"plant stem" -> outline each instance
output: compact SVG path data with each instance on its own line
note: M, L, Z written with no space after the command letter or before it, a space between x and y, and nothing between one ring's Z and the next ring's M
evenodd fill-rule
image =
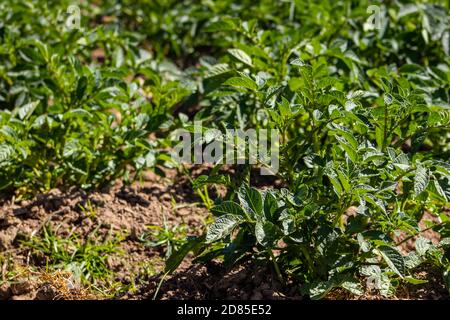
M277 263L274 255L273 254L272 249L269 249L267 250L270 256L274 266L275 271L277 275L279 281L283 284L284 284L284 281L281 272Z
M431 229L437 226L444 224L444 222L442 222L437 224L424 229L406 238L395 244L395 246L398 246L406 242L422 233Z
M162 284L169 273L168 271L167 273L165 273L158 284L157 288L156 289L153 297L152 300L156 300L156 298L159 292L162 285Z
M384 116L384 134L382 147L382 151L384 152L386 148L387 143L388 129L388 107L385 103Z

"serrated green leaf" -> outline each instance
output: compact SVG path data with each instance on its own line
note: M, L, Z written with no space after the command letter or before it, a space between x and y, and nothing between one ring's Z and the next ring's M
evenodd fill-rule
M276 199L274 195L269 191L265 193L264 202L264 212L266 219L270 221L275 222L277 219L276 213L278 208L278 204Z
M241 206L238 204L234 202L230 201L225 201L220 204L215 206L210 209L212 213L218 216L229 214L238 216L245 217L245 213Z
M252 58L246 53L243 50L239 49L228 49L228 52L237 59L242 62L252 67L253 66L252 62Z
M230 214L225 214L215 219L215 221L208 227L207 232L206 239L206 243L211 243L218 240L222 239L227 236L232 232L234 228L238 226L243 220L241 216Z
M415 244L416 251L419 256L424 256L427 252L431 245L430 241L428 239L421 237L420 237L416 239Z
M280 238L281 233L278 227L271 222L269 221L258 221L255 226L255 235L258 242L260 244L264 247L269 248L273 247L277 242Z
M339 136L335 136L339 143L342 148L346 153L350 159L351 160L356 163L358 161L358 157L357 150L345 139Z
M39 101L35 101L26 104L17 109L18 110L14 112L19 116L19 119L24 120L30 117L35 110L38 105L39 105Z
M14 148L8 144L4 143L0 143L0 164L7 162L11 160L15 152Z
M415 195L416 197L424 191L428 185L429 181L429 175L428 170L424 167L420 165L418 165L416 171L415 170L414 185L414 189Z
M405 274L405 263L403 257L398 250L392 247L388 246L381 246L377 248L381 254L381 255L391 270L398 274L399 276L403 278Z
M250 187L242 186L239 190L238 195L241 205L245 211L253 216L261 216L263 213L263 206L262 197L260 193L257 189Z
M227 85L240 88L244 88L252 90L257 90L258 86L257 86L256 82L251 79L247 77L231 77L233 78L229 78L226 82L225 80L224 85Z
M350 282L350 280L342 282L340 286L351 293L356 296L360 296L364 294L364 290L360 282L355 279L351 280Z
M405 267L408 269L413 269L419 266L423 261L415 252L410 252L404 257Z

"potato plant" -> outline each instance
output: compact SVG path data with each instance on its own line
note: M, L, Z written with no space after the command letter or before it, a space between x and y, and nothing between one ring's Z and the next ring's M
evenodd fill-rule
M161 78L150 63L150 53L137 47L135 41L126 36L120 37L100 27L86 35L78 30L63 33L62 40L56 29L51 33L38 23L34 24L21 15L45 13L24 10L18 5L13 16L8 15L8 10L1 10L5 16L2 31L2 60L0 86L2 90L0 101L2 108L0 112L1 135L0 142L0 190L15 190L20 195L28 195L65 185L76 185L86 188L100 187L117 178L129 175L131 167L135 176L144 168L154 167L159 160L156 152L157 142L149 139L151 134L156 132L163 123L169 120L172 107L184 98L188 91L178 83ZM94 47L101 47L102 64L90 59ZM44 12L47 7L43 3L33 9L41 8ZM33 27L35 33L29 34L28 27ZM80 45L72 46L77 41Z
M442 268L444 282L448 283L448 215L450 167L448 160L449 99L448 94L449 75L447 46L427 25L413 41L428 42L426 31L434 36L438 49L422 57L408 55L406 47L413 44L408 33L409 43L399 47L406 52L375 51L349 44L344 38L325 41L320 37L301 41L287 31L259 30L254 21L241 22L227 17L209 27L214 31L225 28L236 31L236 40L218 63L205 65L206 82L204 87L212 102L207 108L200 111L204 119L211 113L220 115L220 119L229 126L277 128L281 134L279 178L284 182L286 189L258 190L248 185L249 178L238 189L221 177L202 179L199 183L224 181L234 194L218 200L211 211L216 217L205 236L187 243L180 254L185 254L190 248L196 253L198 262L221 258L228 267L247 259L270 260L280 281L290 277L303 284L302 292L313 298L320 298L336 287L341 287L357 295L363 294L362 277L373 283L382 295L391 297L402 280L417 285L424 281L413 278L412 273L421 263L430 262ZM441 241L437 246L419 235L424 231L418 226L425 212L431 212L438 220L429 224L425 230L434 229L442 235ZM397 41L402 39L395 26L404 7L400 6L398 13L391 7L389 23ZM415 239L416 251L403 256L397 248L409 239ZM446 15L443 7L423 5L422 22L433 12ZM179 260L178 255L168 261L168 271L172 270ZM430 60L439 61L440 68L428 65ZM383 38L366 32L376 42ZM398 234L405 234L406 240L398 240ZM423 81L431 84L434 89L429 90ZM416 71L426 76L419 80ZM417 22L415 15L408 23ZM218 124L214 116L211 125ZM395 58L396 64L386 62Z

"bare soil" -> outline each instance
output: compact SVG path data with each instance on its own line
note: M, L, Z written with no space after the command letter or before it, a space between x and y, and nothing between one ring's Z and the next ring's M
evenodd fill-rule
M108 267L114 271L115 281L129 283L142 273L142 267L151 267L156 274L162 270L164 262L162 249L145 246L140 238L148 230L146 226L163 226L165 218L167 225L172 226L183 224L187 226L189 234L194 235L202 231L207 210L196 204L198 199L187 184L175 181L174 172L168 171L168 177L164 178L149 173L143 183L135 184L131 187L124 187L119 183L113 187L98 191L90 192L74 189L64 191L56 189L32 199L16 203L13 198L3 198L0 203L0 258L0 276L0 299L12 299L19 298L30 299L35 298L39 290L42 273L38 271L35 273L29 270L42 270L45 266L45 261L35 261L29 249L22 245L21 241L39 235L44 226L49 226L58 236L68 237L76 232L82 239L94 235L99 238L105 238L113 234L123 235L124 239L120 243L121 254L108 257ZM14 268L13 272L18 274L12 282L6 280L12 264ZM52 276L45 272L46 277Z

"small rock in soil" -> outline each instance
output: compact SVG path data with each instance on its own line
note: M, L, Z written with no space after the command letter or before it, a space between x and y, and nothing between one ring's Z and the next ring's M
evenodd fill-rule
M13 294L11 289L9 285L5 284L4 284L0 286L0 300L7 300L11 298Z
M45 284L41 286L37 292L36 295L35 299L38 300L53 300L58 294L54 287L49 284Z

